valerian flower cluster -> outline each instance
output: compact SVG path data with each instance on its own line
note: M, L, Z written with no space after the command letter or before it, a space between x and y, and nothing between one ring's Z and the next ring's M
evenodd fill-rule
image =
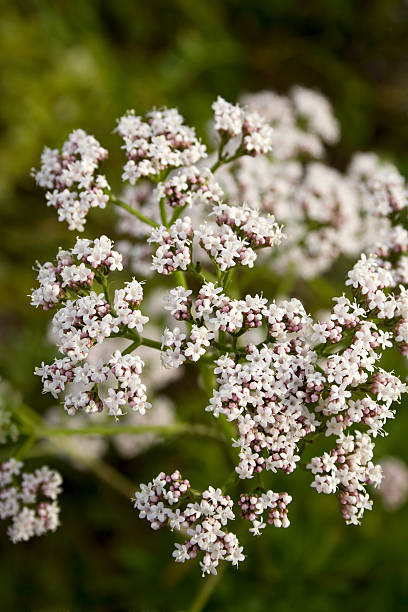
M198 557L203 575L216 573L221 560L236 565L245 559L244 548L232 526L238 521L256 537L268 526L289 527L288 506L297 495L271 489L274 473L290 474L302 465L317 493L336 496L346 523L358 525L372 504L369 487L381 485L382 465L374 463L375 439L386 434L385 428L407 388L395 374L383 368L382 355L394 346L408 356L408 273L407 186L396 168L371 154L357 154L344 174L322 163L326 144L333 145L339 139L339 126L326 99L318 93L296 86L287 97L270 92L247 95L235 106L220 97L213 103L212 141L217 144L212 154L175 108L154 110L141 117L130 111L119 119L117 128L126 156L122 177L126 184L121 198L112 194L104 176L95 172L108 153L93 137L77 129L59 151L46 149L34 177L69 228L83 232L90 208L117 205L119 216L116 232L124 236L116 245L106 235L92 240L77 237L72 250L60 250L55 261L38 265L38 287L32 290L32 305L53 311L52 334L61 356L37 368L45 392L62 401L67 415L104 413L119 422L135 412L139 423L156 409L152 380L150 398L144 370L150 359L147 352L159 351L164 371L175 371L189 361L203 380L206 372L208 402L201 409L221 421L236 462L227 483L211 482L205 491L196 491L177 469L161 473L134 493L134 507L153 529L168 527L181 535L172 555L178 563ZM11 481L22 468L17 460L3 464L2 518L13 517L10 535L15 542L57 527L58 515L51 503L28 509L38 491L54 500L61 484L55 474L52 492L46 482L51 473L45 467L30 478L25 474L20 488ZM348 273L343 294L333 298L332 310L316 321L298 298L286 296L265 297L268 272L307 282L330 268L341 255L355 260ZM154 274L163 275L163 309L167 317L167 327L158 331L146 314L143 280ZM122 269L130 269L129 280L113 290L111 278ZM326 442L326 452L315 457L311 445L317 437ZM256 289L259 276L250 276L259 264L265 278Z

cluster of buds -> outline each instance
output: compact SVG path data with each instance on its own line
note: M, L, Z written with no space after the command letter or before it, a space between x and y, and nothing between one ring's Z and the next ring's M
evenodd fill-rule
M253 249L264 247L273 247L279 245L284 238L281 228L276 222L272 215L266 216L261 214L256 210L246 205L240 206L233 206L223 203L213 206L213 213L216 217L217 224L221 226L225 224L232 228L236 232L238 236L242 236L250 245Z
M177 327L172 330L165 328L162 338L162 349L161 358L163 366L167 368L176 368L180 366L185 362L186 358L194 362L198 361L206 352L214 337L214 332L210 330L205 326L201 326L193 325L191 329L188 337Z
M222 140L237 137L242 138L238 148L242 155L249 155L254 156L270 152L272 148L273 129L265 120L262 116L255 112L250 112L239 105L234 105L228 102L219 96L213 104L215 128Z
M311 486L315 488L318 493L328 494L337 492L343 516L347 524L359 524L365 510L371 510L372 504L364 486L369 485L380 486L382 475L381 466L372 463L374 445L369 435L356 431L355 435L344 435L337 439L336 447L330 453L325 453L320 457L314 457L306 467L316 476Z
M38 274L39 288L32 290L31 303L34 307L42 306L44 310L48 310L74 293L87 292L94 282L95 277L103 276L112 271L123 269L122 256L118 251L114 250L112 241L104 235L94 240L82 239L78 238L73 249L68 251L59 249L55 264L48 262L42 265L38 265Z
M235 518L232 499L228 496L223 495L221 489L215 489L211 486L201 494L201 499L195 502L187 501L192 498L189 494L190 488L189 481L183 480L179 471L175 471L171 476L162 472L151 482L146 485L142 484L140 490L135 493L134 506L139 512L139 516L148 520L154 530L168 524L170 528L188 536L183 544L176 543L173 555L176 562L183 562L196 558L199 553L203 554L200 564L203 575L210 574L217 574L217 568L220 561L226 561L236 565L244 559L243 550L235 534L223 530L227 523Z
M141 377L144 363L138 355L122 355L119 350L115 352L106 364L100 359L96 365L86 364L74 367L72 381L75 386L75 391L67 394L64 401L64 406L69 415L74 415L79 409L91 414L103 411L105 407L110 415L116 417L124 415L123 409L127 407L140 414L144 414L151 405L147 402L146 387L142 382ZM109 385L107 392L99 389L98 385ZM46 368L51 366L45 366L43 376L47 374ZM37 374L43 373L38 369ZM51 384L54 382L51 377Z
M158 200L164 199L167 205L172 208L190 206L196 203L212 205L220 200L223 194L221 189L208 169L200 170L194 166L183 169L174 174L168 179L157 186L156 195Z
M93 292L74 301L69 300L53 317L53 330L59 350L67 356L62 359L57 359L49 365L43 363L35 372L42 380L44 393L50 393L56 398L66 390L67 385L72 384L64 400L64 406L69 414L74 414L79 410L89 413L101 412L105 407L109 414L117 417L123 414L123 408L127 407L142 414L150 407L146 395L146 388L140 377L143 367L143 361L136 355L122 355L118 350L107 363L100 359L97 364L81 363L87 358L92 347L96 344L100 344L113 334L118 334L122 331L132 334L141 334L148 319L139 309L143 296L143 289L141 284L134 279L124 284L124 288L115 290L112 308L103 295ZM105 385L109 386L108 391L104 393Z
M288 528L290 524L288 517L288 504L292 501L292 497L287 493L276 493L269 489L267 492L259 495L256 492L252 494L240 494L239 504L241 511L241 516L251 522L253 526L248 530L255 535L260 535L266 524L263 518L265 511L268 510L267 521L271 526Z
M193 234L192 221L188 216L178 220L169 228L162 226L153 228L148 239L148 243L159 245L152 259L152 269L161 274L167 275L179 269L185 271L191 262L191 239Z

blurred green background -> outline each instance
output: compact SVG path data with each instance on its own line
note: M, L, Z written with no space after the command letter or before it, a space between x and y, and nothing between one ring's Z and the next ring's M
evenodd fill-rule
M58 246L71 246L73 237L57 219L29 174L31 167L38 164L43 145L60 146L68 133L78 126L95 135L110 151L108 179L117 186L122 158L118 137L112 133L116 119L129 107L141 114L154 105L177 105L188 122L196 124L204 137L212 101L219 94L233 102L242 92L272 89L282 93L296 83L322 90L332 102L342 126L342 143L329 153L331 162L342 169L354 150L374 150L393 159L403 171L408 171L408 3L395 0L310 0L193 1L185 0L60 0L2 0L0 7L0 195L1 203L0 322L2 375L20 390L26 402L39 411L50 405L32 371L39 362L53 357L44 337L48 316L29 308L27 294L34 282L33 262L53 259ZM163 531L155 535L136 515L129 501L91 475L60 461L54 461L66 479L62 505L63 527L51 536L14 546L2 535L0 587L2 610L66 611L85 610L150 612L187 609L203 584L196 564L173 564L170 558L173 536ZM265 611L404 610L408 609L408 507L390 515L377 503L360 528L344 526L335 499L318 496L309 488L310 477L297 473L289 479L274 477L274 487L294 493L290 514L292 524L289 530L268 529L262 538L245 541L248 559L238 572L228 569L205 609L216 611ZM121 462L112 451L112 463L135 483L145 481L162 469L179 467L196 487L222 483L219 449L202 440L171 440L130 462ZM379 441L377 456L392 453L408 461L407 437L408 419L405 406L390 427L390 437ZM205 401L195 389L170 389L180 407L191 412ZM98 212L92 216L85 235L111 234L112 216Z

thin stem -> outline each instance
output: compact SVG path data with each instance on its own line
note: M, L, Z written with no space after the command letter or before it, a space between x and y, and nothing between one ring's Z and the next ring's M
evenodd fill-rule
M134 341L122 352L123 356L132 352L139 346L147 346L158 350L162 350L162 346L161 342L152 339L141 337L136 333L131 336L124 335L126 336L119 336Z
M195 264L191 263L188 268L189 271L197 278L201 280L201 282L205 283L212 282L216 282L216 278L212 273L207 270L206 269L205 273L201 271L200 267L199 269L199 264Z
M242 141L241 143L234 153L229 157L223 155L223 150L225 143L223 147L220 147L218 158L217 160L211 168L211 172L214 173L221 165L229 163L243 156L247 155L242 148Z
M170 226L169 225L167 218L167 216L165 198L161 198L160 201L160 213L162 224L166 227Z
M82 452L73 444L71 440L61 437L56 441L49 440L36 446L29 455L31 457L41 457L48 454L57 455L65 455L71 458L73 462L79 463L107 484L114 490L129 499L133 496L136 488L134 484L126 477L117 470L108 464L102 459L96 457L92 457Z
M127 348L122 351L122 355L126 355L132 352L137 348L139 347L141 343L140 339L138 340L136 340L130 344Z
M180 423L176 423L172 425L142 425L138 426L128 425L89 425L81 428L63 427L55 427L43 426L36 429L36 433L37 437L42 437L51 438L55 436L84 436L101 435L105 436L124 435L138 435L146 433L153 433L163 436L193 435L221 440L222 438L218 431L207 426L199 424Z
M101 275L98 279L103 288L105 298L107 302L111 308L113 310L110 298L108 282L107 278L105 275Z
M202 586L189 609L189 612L201 612L209 599L226 569L227 563L222 561L219 566L218 571L216 575L212 575L205 579Z
M181 215L185 209L188 205L188 204L183 205L185 206L177 206L173 214L169 223L169 225L172 225Z
M143 222L153 227L157 227L158 225L157 223L137 210L125 203L120 200L115 196L111 194L111 201L116 205L122 208L131 214L139 218Z
M186 289L188 289L188 285L186 280L184 272L181 270L177 270L174 272L174 276L176 280L177 284L182 286Z
M141 338L140 344L144 346L147 346L151 348L156 348L154 349L160 350L162 349L162 345L160 341L153 340L148 338Z

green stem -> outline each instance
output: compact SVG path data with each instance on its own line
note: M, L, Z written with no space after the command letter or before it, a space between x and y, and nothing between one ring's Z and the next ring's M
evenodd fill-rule
M111 201L116 205L122 208L131 214L135 216L140 220L145 223L153 227L157 227L159 225L155 221L144 215L139 211L118 199L115 195L111 195Z
M103 288L105 298L107 302L111 308L113 316L115 314L111 303L109 291L108 281L106 276L102 275L98 278L98 279Z
M174 272L174 276L176 280L177 284L182 286L186 289L188 289L188 285L186 280L184 272L181 270L177 270Z
M226 569L227 563L225 562L221 562L216 575L212 575L205 579L202 586L189 609L189 612L201 612L212 594L223 574Z
M188 204L183 205L185 206L177 206L173 214L169 223L169 225L172 225L181 215L185 209L188 205Z
M147 346L158 350L162 350L162 346L160 341L157 341L152 339L141 337L136 333L131 336L120 336L133 341L122 353L124 355L128 354L132 352L139 346Z
M246 153L242 151L241 147L238 147L237 151L234 154L229 157L219 156L219 157L215 163L211 168L211 172L214 173L220 166L231 162L245 155L246 155Z
M165 198L161 198L160 201L160 213L162 224L166 227L170 226L169 225L167 219L166 206L165 202Z
M160 350L161 350L162 346L160 341L156 341L148 338L141 338L141 340L140 344L144 346L149 346L147 347L154 348Z
M199 424L180 423L176 423L171 425L142 425L138 426L128 425L90 425L79 428L65 427L52 427L44 425L36 429L36 436L40 438L51 438L55 436L90 436L97 435L101 436L128 435L138 435L146 433L154 433L160 436L169 436L190 435L221 440L222 438L218 431L207 426Z
M195 264L191 263L188 268L189 271L197 278L203 283L214 282L216 282L216 278L213 274L206 270L204 274L198 266L198 264Z
M84 453L73 444L71 440L61 437L56 441L49 440L43 443L38 444L29 455L31 457L42 457L46 455L57 455L55 456L65 455L71 459L74 463L80 464L120 494L124 496L128 499L133 496L136 488L134 484L126 477L114 468L101 459L96 457L92 457Z
M136 340L130 344L127 348L122 351L122 355L126 355L134 351L141 343L140 339L138 340Z

